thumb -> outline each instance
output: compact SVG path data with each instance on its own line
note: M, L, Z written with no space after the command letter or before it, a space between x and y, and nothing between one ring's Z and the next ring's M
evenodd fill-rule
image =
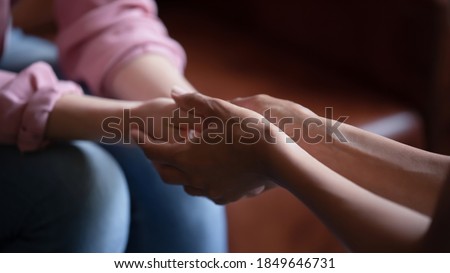
M206 117L212 115L214 111L211 105L212 98L204 95L197 92L191 92L189 93L184 91L178 87L174 87L171 92L172 97L180 108L186 112L190 112L190 110L194 109L194 115Z
M233 104L240 107L246 108L251 110L255 111L259 110L256 108L258 108L254 101L254 97L252 96L250 97L238 97L231 100L229 101Z

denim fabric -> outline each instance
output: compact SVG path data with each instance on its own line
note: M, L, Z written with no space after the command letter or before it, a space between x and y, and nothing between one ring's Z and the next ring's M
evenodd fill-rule
M71 143L51 145L45 151L23 154L14 146L0 146L0 252L122 252L126 248L129 226L129 196L126 180L117 162L105 151L97 145L90 142L81 141Z

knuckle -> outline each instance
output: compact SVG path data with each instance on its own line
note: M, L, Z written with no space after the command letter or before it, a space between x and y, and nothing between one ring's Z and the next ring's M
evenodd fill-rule
M255 95L254 100L257 102L261 103L267 100L268 96L269 95L263 94L257 94L259 95Z

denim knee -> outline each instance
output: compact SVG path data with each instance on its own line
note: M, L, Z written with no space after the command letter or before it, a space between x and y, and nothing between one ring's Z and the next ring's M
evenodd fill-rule
M6 252L119 252L124 251L128 237L129 219L129 195L125 178L119 166L111 156L94 143L80 141L69 144L62 144L54 145L44 151L28 154L20 154L15 147L7 146L0 147L0 218L10 220L0 226L0 250Z

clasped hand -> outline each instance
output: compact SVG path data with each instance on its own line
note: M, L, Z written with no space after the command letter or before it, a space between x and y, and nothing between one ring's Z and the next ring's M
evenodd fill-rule
M187 193L197 196L206 196L218 204L224 204L235 201L245 196L255 195L273 186L267 162L266 147L275 134L279 134L280 130L258 113L222 100L205 96L198 93L181 94L174 92L173 97L179 108L178 115L173 115L177 110L173 110L170 122L170 130L169 137L164 139L157 139L147 132L140 130L133 130L132 135L136 142L142 147L148 158L152 160L161 177L166 183L182 185Z

